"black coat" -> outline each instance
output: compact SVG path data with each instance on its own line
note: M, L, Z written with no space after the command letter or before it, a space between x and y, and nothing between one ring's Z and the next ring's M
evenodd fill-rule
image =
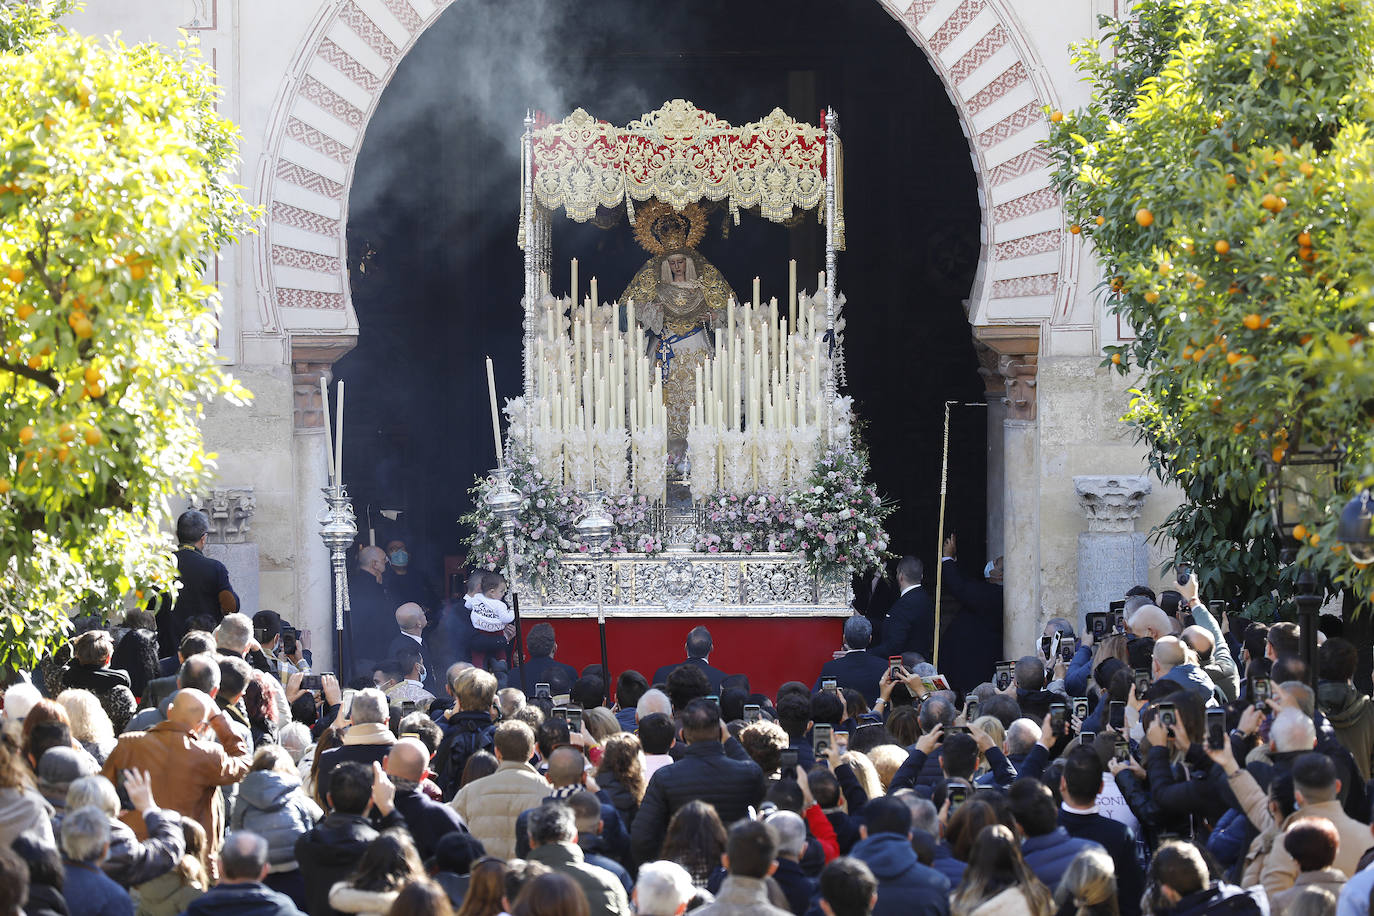
M1061 808L1059 815L1060 826L1064 827L1071 837L1093 841L1102 846L1114 860L1117 883L1120 916L1138 916L1144 887L1144 871L1139 857L1136 836L1129 826L1098 814L1071 813Z
M352 646L351 656L355 667L354 674L371 675L371 665L384 660L385 651L396 632L395 616L396 604L387 591L369 572L354 573L349 582L350 609L348 622Z
M433 854L441 838L453 832L467 832L455 810L447 805L433 801L416 789L397 790L395 797L395 808L404 819L422 859L427 859Z
M317 772L317 796L323 805L327 798L332 770L343 762L354 762L363 763L370 771L372 762L380 763L390 752L391 744L345 744L325 751L318 757Z
M233 595L234 607L238 608L239 600L231 585L227 569L220 561L207 557L197 549L182 546L175 554L181 588L172 607L158 614L158 636L162 656L174 656L178 650L180 641L188 630L188 622L193 616L208 616L217 622L225 613L220 600L221 593L226 591Z
M804 916L817 889L817 882L805 875L799 862L795 860L780 857L776 859L777 869L772 876L787 899L789 909L797 916Z
M561 683L566 678L566 686L569 690L580 674L576 668L547 656L526 658L524 666L524 692L532 698L535 694L535 685L539 683L553 683L557 680ZM517 671L512 673L512 683L519 683L520 673ZM561 672L561 677L551 679L551 674L556 671ZM555 689L551 692L556 695L563 691Z
M987 679L997 661L1002 659L1003 587L985 580L965 577L954 560L944 560L942 564L942 587L956 598L960 607L941 634L941 671L958 691L968 691Z
M300 912L290 898L259 883L217 885L192 902L185 911L185 916L230 916L234 914L253 914L257 916L300 916Z
M654 674L651 684L665 684L672 671L684 664L692 664L702 670L707 676L713 694L719 695L721 681L726 677L727 673L709 665L705 659L690 657L683 662L662 666Z
M853 650L838 658L824 663L813 687L813 692L821 690L821 678L834 677L841 689L850 688L857 690L863 694L871 706L879 697L879 683L888 670L888 662L886 658L864 650Z
M933 657L935 614L933 600L923 587L918 586L910 589L896 600L889 612L883 628L883 638L880 646L870 647L870 652L884 658L913 651L928 661Z
M762 770L752 761L739 743L732 739L724 745L716 741L698 742L687 747L681 759L656 771L650 781L631 830L631 846L635 861L643 863L657 858L671 817L689 802L699 800L712 804L725 825L747 817L749 807L760 805L768 784Z
M328 904L329 889L337 882L347 880L370 843L380 834L363 816L334 813L328 815L295 842L295 853L306 888L307 912L312 916L334 916L335 912ZM380 823L381 828L405 827L405 821L398 811L394 811Z

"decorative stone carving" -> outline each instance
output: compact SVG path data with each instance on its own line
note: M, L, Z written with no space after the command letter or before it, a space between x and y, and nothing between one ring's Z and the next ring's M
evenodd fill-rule
M1134 530L1134 521L1140 517L1144 500L1152 491L1151 481L1144 475L1120 476L1087 475L1073 477L1075 491L1081 508L1088 520L1090 532L1129 532Z
M209 542L216 544L229 544L244 543L250 531L251 519L256 507L253 487L214 489L207 495L194 497L190 500L190 507L205 514L210 523Z
M1033 355L1023 356L1002 355L999 360L998 370L1005 380L1006 393L1004 401L1007 407L1007 419L1020 420L1035 420L1037 416L1036 383L1037 365L1038 357Z
M322 399L320 389L320 379L331 380L333 363L351 350L356 343L356 337L332 337L321 339L297 337L292 339L291 360L293 376L294 416L294 428L298 433L303 430L323 430L324 424Z

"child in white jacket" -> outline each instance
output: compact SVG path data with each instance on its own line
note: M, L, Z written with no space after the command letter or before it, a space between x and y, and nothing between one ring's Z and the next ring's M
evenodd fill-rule
M508 586L502 576L493 572L483 573L480 593L465 599L465 604L470 612L470 619L475 631L471 646L474 656L480 653L485 656L487 668L496 659L509 661L508 656L510 646L509 637L513 635L514 614L502 600Z

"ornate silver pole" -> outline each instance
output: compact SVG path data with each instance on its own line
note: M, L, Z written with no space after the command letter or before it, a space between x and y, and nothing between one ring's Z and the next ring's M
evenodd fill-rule
M330 553L335 635L335 670L344 676L349 669L349 660L344 656L343 641L345 619L351 615L347 582L346 551L353 544L358 530L352 504L342 483L322 488L328 507L320 513L321 536Z
M825 188L826 224L825 230L826 244L826 313L828 352L825 379L826 409L826 439L831 436L834 424L833 405L836 395L836 377L834 356L835 342L836 294L837 289L836 266L837 181L839 120L834 108L828 107L826 113L826 165Z
M492 514L501 525L506 549L506 570L505 575L510 591L510 605L514 614L514 624L516 631L516 658L519 662L522 691L525 685L525 675L523 661L521 626L518 596L515 592L516 581L515 544L514 534L522 497L512 486L510 467L503 465L490 472L493 485L486 497L486 502Z
M582 518L577 522L576 527L580 540L588 546L595 572L595 581L597 608L597 619L599 632L603 680L609 694L610 686L610 671L608 663L602 580L603 569L602 556L605 545L615 530L615 524L604 509L604 493L598 489L587 493L587 508Z
M523 203L525 281L524 288L524 316L523 393L527 399L533 396L533 373L532 356L534 329L534 307L539 294L539 265L542 259L541 250L543 239L542 227L536 225L533 183L534 179L533 112L526 112L522 142Z

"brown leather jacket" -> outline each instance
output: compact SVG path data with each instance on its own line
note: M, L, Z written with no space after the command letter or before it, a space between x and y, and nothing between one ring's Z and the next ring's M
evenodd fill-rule
M217 803L218 787L240 781L250 770L252 748L245 747L220 716L211 721L221 744L196 738L185 726L169 721L160 722L145 732L134 732L122 735L105 763L102 773L118 786L119 771L130 768L148 770L155 799L160 808L174 810L199 822L205 830L213 853L219 847L224 815L222 803ZM120 816L142 840L147 837L146 827L139 812L125 811Z

